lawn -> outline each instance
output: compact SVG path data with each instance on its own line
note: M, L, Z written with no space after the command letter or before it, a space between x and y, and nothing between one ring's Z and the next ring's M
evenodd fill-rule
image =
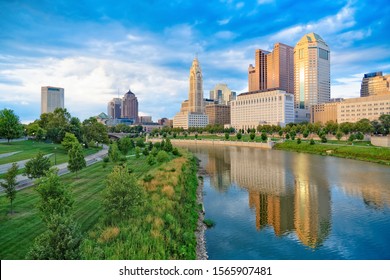
M146 162L146 157L143 155L138 159L133 156L127 158L127 165L147 191L147 198L140 216L130 222L119 225L120 231L120 238L107 240L100 238L107 235L107 229L102 222L103 210L101 204L101 193L104 188L106 176L111 171L114 164L110 162L107 164L102 162L89 166L78 173L78 180L73 173L62 176L61 180L72 189L73 196L75 200L74 210L75 218L81 227L81 231L86 239L83 246L84 257L88 259L162 259L195 258L195 231L198 206L195 201L195 193L197 185L196 170L187 153L186 157L171 157L171 161L150 166ZM34 186L23 190L18 191L14 205L15 214L9 215L9 203L4 194L0 194L0 259L24 259L31 246L33 241L45 229L35 206L38 200L38 195L34 190ZM153 178L150 182L145 182L141 179L148 174Z
M68 156L67 151L63 148L61 144L47 143L30 140L20 141L8 143L0 143L0 154L20 151L18 153L11 156L0 158L0 165L15 162L32 158L40 152L44 154L51 154L50 159L51 165L63 163L68 161ZM82 150L85 156L95 153L101 149L99 148L90 148ZM22 174L25 169L20 169L18 174ZM0 179L4 178L4 174L0 174Z
M341 157L360 160L378 163L388 165L390 165L390 149L383 147L367 146L367 143L359 143L362 145L356 145L355 141L353 145L339 144L335 144L321 143L316 140L314 145L310 145L308 141L302 141L301 145L294 141L290 140L283 143L277 143L274 147L275 149L301 152Z

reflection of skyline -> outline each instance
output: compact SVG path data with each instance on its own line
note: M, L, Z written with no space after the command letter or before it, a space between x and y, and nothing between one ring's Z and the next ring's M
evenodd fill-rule
M202 158L209 157L208 161L204 159L202 165L210 176L211 185L218 190L226 190L233 184L248 190L248 204L256 216L255 226L259 231L271 226L275 235L280 236L294 232L302 244L311 248L317 248L330 236L332 225L331 208L332 200L339 198L338 189L351 196L356 196L369 207L377 209L390 205L390 189L387 183L390 178L389 172L385 167L359 162L342 160L330 157L322 157L304 154L275 151L261 150L239 147L228 147L200 146L196 148ZM333 199L330 194L335 195Z

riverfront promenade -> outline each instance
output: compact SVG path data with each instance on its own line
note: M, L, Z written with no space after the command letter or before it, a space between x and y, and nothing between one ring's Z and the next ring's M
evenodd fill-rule
M264 149L272 149L275 142L271 141L270 141L266 143L256 142L232 141L226 140L227 141L221 140L217 140L195 139L191 140L181 139L171 139L170 137L170 140L173 145L176 144L181 144L202 145L208 145L229 146L246 147L250 147ZM163 138L150 138L146 140L148 141L155 142L160 142Z

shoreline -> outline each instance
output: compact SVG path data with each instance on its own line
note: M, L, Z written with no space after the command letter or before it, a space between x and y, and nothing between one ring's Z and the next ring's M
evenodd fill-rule
M197 158L198 164L197 163L198 170L197 172L198 186L196 194L197 200L197 204L202 206L202 210L201 208L198 212L198 214L197 229L195 233L197 243L196 246L196 260L207 260L208 256L206 247L205 232L207 228L203 221L205 216L205 212L203 204L203 175L207 174L205 170L199 166L199 161Z

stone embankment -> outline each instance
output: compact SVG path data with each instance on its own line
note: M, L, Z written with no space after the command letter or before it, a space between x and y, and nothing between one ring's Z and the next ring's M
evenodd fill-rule
M173 145L178 144L204 145L209 145L228 146L249 147L259 148L264 149L272 149L274 144L274 142L270 141L266 143L253 142L235 141L213 140L199 139L201 140L193 139L195 140L177 139L170 139ZM152 139L148 139L148 141L155 142L159 142L163 139L159 138L150 138Z

